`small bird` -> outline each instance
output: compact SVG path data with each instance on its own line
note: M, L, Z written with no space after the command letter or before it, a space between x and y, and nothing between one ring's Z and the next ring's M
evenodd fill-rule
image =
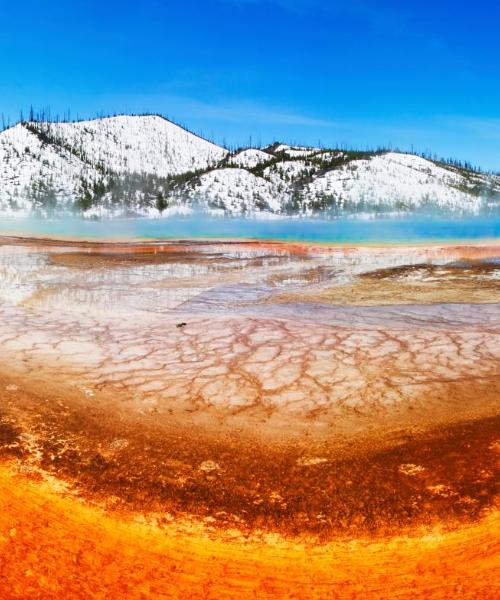
M179 323L175 326L178 328L182 328L186 326L188 324L184 322L181 323Z

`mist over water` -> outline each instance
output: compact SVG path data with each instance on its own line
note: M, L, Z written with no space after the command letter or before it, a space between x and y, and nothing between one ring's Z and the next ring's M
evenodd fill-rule
M17 218L13 219L0 219L0 235L99 240L121 240L204 239L244 239L339 243L400 243L469 241L500 238L500 217L470 217L466 218L418 217L365 219L361 218L350 218L331 220L287 218L269 219L217 218L196 215L185 217L174 217L163 219L120 219L95 221L74 218L56 219Z

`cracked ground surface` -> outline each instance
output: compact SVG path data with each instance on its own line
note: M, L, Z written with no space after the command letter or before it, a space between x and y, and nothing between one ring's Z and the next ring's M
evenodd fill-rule
M312 544L315 549L362 539L380 544L397 536L428 535L437 528L451 536L496 520L498 495L500 312L500 249L494 246L341 249L293 244L228 242L107 244L5 239L0 241L0 452L7 478L34 486L28 494L58 494L107 515L95 517L96 528L107 518L125 523L140 519L157 534L244 545L249 539L266 546L271 538L283 544ZM260 588L261 597L287 597L282 584ZM498 544L487 552L487 560L498 567ZM175 590L156 596L151 590L141 597L175 597ZM482 596L495 597L488 583ZM208 597L231 597L219 590ZM6 535L7 542L15 545L17 536ZM25 529L25 521L9 529Z

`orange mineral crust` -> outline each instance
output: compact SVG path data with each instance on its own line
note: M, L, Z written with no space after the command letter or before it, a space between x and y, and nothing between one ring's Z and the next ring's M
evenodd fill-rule
M349 248L316 245L230 241L106 243L2 238L0 248L0 599L116 598L253 598L338 599L349 598L500 598L499 485L500 421L500 249L496 244Z
M195 527L178 530L173 526L161 530L154 526L116 519L71 498L53 494L50 483L38 483L16 476L3 467L0 474L0 595L5 600L15 599L164 598L200 599L266 598L345 599L349 598L496 599L500 593L500 518L496 512L479 523L451 532L435 531L409 537L397 537L375 542L367 540L321 545L298 545L275 538L259 541L237 537L231 540L200 534Z

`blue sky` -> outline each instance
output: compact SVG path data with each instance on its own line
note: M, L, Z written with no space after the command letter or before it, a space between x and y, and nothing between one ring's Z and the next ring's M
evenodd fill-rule
M299 143L364 147L390 144L469 160L488 169L500 170L500 45L498 35L500 4L492 0L421 0L417 1L375 0L187 0L176 2L156 0L100 0L44 1L2 2L0 25L0 111L14 121L22 108L50 106L53 113L71 109L71 116L91 117L100 112L161 112L206 135L230 144L265 143L278 139Z

